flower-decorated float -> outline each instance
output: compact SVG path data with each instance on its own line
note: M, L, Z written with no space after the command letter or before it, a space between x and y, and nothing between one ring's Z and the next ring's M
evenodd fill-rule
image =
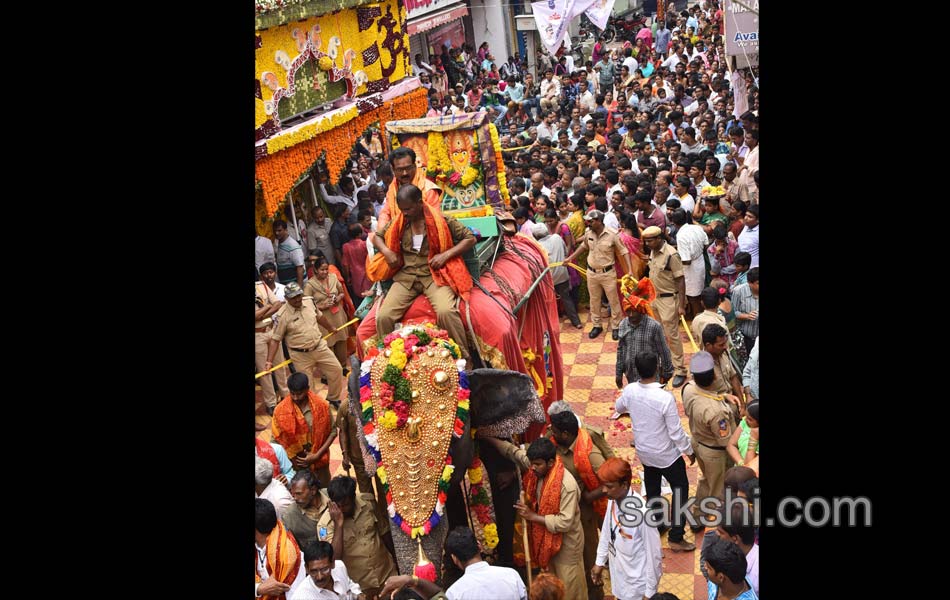
M410 76L409 38L405 29L406 9L400 0L283 0L257 0L255 47L255 173L258 189L256 197L256 227L261 235L272 236L271 224L295 186L308 177L318 160L332 182L337 183L358 137L372 125L384 132L388 121L423 116L427 106L426 90L420 86L418 78Z

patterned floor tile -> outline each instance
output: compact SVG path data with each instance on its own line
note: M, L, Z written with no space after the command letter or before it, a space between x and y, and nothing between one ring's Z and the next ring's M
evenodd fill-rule
M597 369L598 365L594 364L583 364L579 362L575 362L572 367L569 374L570 377L583 376L595 376L597 373Z

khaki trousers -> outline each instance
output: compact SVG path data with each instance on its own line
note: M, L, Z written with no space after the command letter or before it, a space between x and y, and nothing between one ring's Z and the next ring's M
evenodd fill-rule
M694 515L699 515L698 506L702 499L710 496L720 498L724 498L724 478L726 471L734 465L734 461L729 456L726 450L715 450L702 445L692 439L692 445L701 471L701 475L697 487L696 496L697 502L693 510Z
M430 279L427 285L417 279L409 290L401 282L394 282L384 299L377 313L377 333L381 339L394 330L396 321L402 319L418 294L425 294L436 313L438 326L446 330L448 334L459 346L465 359L470 360L467 345L467 337L457 307L457 298L449 286L440 286Z
M340 400L344 385L341 365L324 340L321 340L316 348L308 352L297 352L290 348L290 356L297 370L306 374L310 381L310 389L316 393L320 381L321 375L326 376L328 384L327 402L336 402Z
M678 299L676 295L662 298L658 295L652 304L655 314L663 327L667 343L670 349L675 375L686 376L683 348L679 327L680 319L677 308L678 304Z
M276 395L271 374L266 375L257 380L262 387L263 399L266 406L272 408L277 404L279 400L288 396L289 392L287 385L287 380L289 369L285 366L273 372L272 376L276 377L280 398ZM257 372L263 371L266 360L270 338L269 332L255 332L255 364ZM274 359L274 364L278 364L287 360L282 348L279 344Z
M600 314L602 297L605 293L611 309L610 330L618 329L620 322L624 316L621 306L617 286L615 268L603 273L595 273L588 268L587 275L587 283L590 296L590 315L594 327L601 327L602 318Z

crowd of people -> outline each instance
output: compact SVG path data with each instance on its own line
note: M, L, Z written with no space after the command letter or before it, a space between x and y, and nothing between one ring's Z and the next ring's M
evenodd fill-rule
M426 294L436 311L440 327L451 332L467 358L468 348L454 300L467 289L461 254L475 244L471 232L439 211L439 189L425 177L411 148L399 148L384 159L378 137L371 131L357 142L349 169L334 186L321 174L318 202L310 207L288 204L286 219L273 221L274 238L256 237L255 327L257 372L292 362L259 378L274 443L256 442L256 595L279 598L461 598L602 600L606 572L615 598L676 600L675 594L657 592L662 576L660 535L669 529L668 546L674 552L697 551L684 533L707 531L700 562L711 598L758 598L758 530L732 521L712 527L696 511L692 523L631 527L619 508L628 496L647 502L661 497L664 480L676 500L688 496L687 462L701 471L696 497L723 497L728 489L750 499L757 495L758 451L759 131L757 70L735 70L723 51L721 4L705 0L644 27L628 41L597 42L582 66L567 52L540 54L535 74L513 57L499 68L487 44L449 48L427 61L415 54L416 71L430 96L429 116L485 110L499 129L511 202L510 216L518 233L536 240L559 266L550 272L563 324L584 330L578 307L589 304L591 340L607 331L618 344L616 359L617 415L630 414L634 446L643 468L644 497L629 462L615 456L600 429L583 423L564 400L550 405L550 433L525 447L487 436L480 439L521 469L526 496L515 506L530 528L531 556L542 572L528 590L513 564L486 564L473 531L461 526L449 532L445 554L464 574L445 589L399 570L378 479L364 470L353 420L345 405L344 379L355 350L355 323L368 303L383 295L377 324L390 331L415 296ZM329 448L339 438L346 471L354 465L356 477L329 474ZM690 434L681 425L671 387L680 389ZM695 352L687 365L680 333L685 325ZM375 268L395 282L384 296ZM634 290L616 284L625 273L636 278ZM441 234L429 240L430 224Z

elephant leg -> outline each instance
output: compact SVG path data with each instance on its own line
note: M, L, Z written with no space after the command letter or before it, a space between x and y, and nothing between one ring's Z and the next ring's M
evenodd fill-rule
M418 542L412 539L390 521L392 535L397 559L399 573L405 575L411 575L418 558ZM441 576L443 547L448 530L447 522L443 520L437 527L431 530L430 534L422 536L422 546L426 555L435 567L437 579L436 584L446 589L442 582Z
M518 501L520 488L517 471L509 460L502 459L500 463L494 460L484 461L488 472L499 542L496 549L497 555L497 566L515 568L513 553L513 540L516 512L513 505Z

